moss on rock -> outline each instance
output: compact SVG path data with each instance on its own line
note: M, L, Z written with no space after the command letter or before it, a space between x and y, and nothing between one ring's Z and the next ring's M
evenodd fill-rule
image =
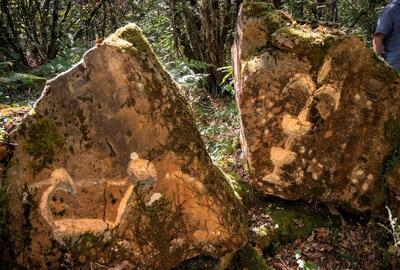
M118 29L115 33L111 35L103 41L102 45L109 45L117 47L122 50L125 50L129 52L135 53L135 54L139 52L143 53L147 53L155 56L154 52L152 48L143 34L142 30L134 23L130 23L130 24Z
M324 59L329 49L334 44L336 40L341 40L343 33L339 32L335 33L323 28L311 29L310 27L302 25L292 25L277 29L272 35L273 45L281 49L292 51L300 55L306 55L317 69Z
M56 152L64 143L64 138L58 130L56 123L52 120L47 119L43 118L38 118L36 122L30 128L25 134L25 140L23 144L24 149L36 160L32 165L34 171L38 170L46 166L51 163L54 156Z
M320 227L330 227L341 224L339 218L324 214L321 213L317 214L313 211L305 209L297 209L294 207L281 208L279 207L271 207L265 211L271 216L276 228L273 235L285 241L293 241L298 238L305 237L309 236L314 229Z
M271 4L267 2L263 2L257 1L258 2L250 1L245 1L243 4L242 8L243 10L243 14L247 16L257 17L261 17L266 12L275 10L272 4Z
M252 54L259 54L266 50L269 44L284 50L289 50L298 53L311 56L310 60L318 66L324 58L328 49L331 47L335 40L339 39L345 34L340 31L331 31L322 27L315 29L302 25L297 24L290 16L282 11L275 9L272 3L259 1L246 1L242 7L242 12L243 16L253 19L261 20L263 26L263 30L267 32L268 37L266 40L265 48Z
M268 32L271 34L276 30L286 25L290 25L294 22L285 13L274 8L273 4L267 2L263 2L255 1L257 2L250 1L246 1L248 2L243 3L242 10L243 15L254 18L259 18L263 20L265 25L268 29Z
M260 252L252 246L248 244L245 247L238 251L233 259L229 269L234 270L248 269L257 270L272 270L273 268L268 266L265 261L261 252Z
M260 247L265 248L277 243L283 243L292 242L299 238L304 238L309 236L314 229L321 227L339 227L341 221L339 217L330 215L325 211L317 211L307 208L304 204L296 205L285 203L274 202L267 205L263 214L269 217L270 222L264 225L252 228L252 235L253 239Z

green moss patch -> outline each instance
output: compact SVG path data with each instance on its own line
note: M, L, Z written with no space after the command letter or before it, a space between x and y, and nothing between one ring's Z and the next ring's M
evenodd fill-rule
M340 40L343 33L336 30L332 30L322 27L316 29L312 29L308 26L296 24L296 22L287 14L280 10L276 10L272 4L260 1L247 1L243 4L242 11L244 16L251 18L262 19L265 29L270 37L265 41L269 43L258 53L263 52L269 46L278 44L274 40L279 42L279 40L290 44L290 45L287 49L296 53L300 56L307 56L313 64L314 64L318 67L324 58L329 48L331 47L335 40ZM282 46L277 46L282 49Z
M341 35L332 34L331 31L323 28L319 29L311 29L310 27L302 25L294 25L281 28L274 32L273 37L277 42L279 48L279 40L286 40L285 43L288 42L289 46L287 49L294 52L300 56L307 56L312 63L314 67L319 68L323 61L328 51L336 41L341 40Z
M137 26L134 24L129 24L125 27L121 29L123 30L119 32L117 30L116 35L119 35L119 37L133 44L133 46L139 50L140 51L152 51L150 44L147 41L143 34L141 29Z
M267 28L269 33L272 34L276 30L288 24L292 24L292 21L289 16L285 15L282 11L276 10L272 4L264 2L252 2L248 1L243 4L242 11L244 15L253 18L259 18L263 19Z
M304 204L297 204L281 202L272 202L266 204L264 210L258 210L257 215L264 217L262 221L252 225L251 228L252 239L262 247L268 247L272 246L276 243L280 244L292 242L299 238L305 238L309 236L314 229L321 227L339 227L341 221L339 217L330 215L325 209L315 210Z
M329 34L320 33L312 30L313 29L303 26L292 26L288 27L283 27L276 31L276 35L283 36L287 37L298 42L298 44L295 44L301 47L315 47L313 46L321 47L325 45L326 45L329 35L328 37Z
M244 15L254 17L259 17L263 16L264 13L269 11L273 11L275 10L274 6L270 3L267 2L255 1L248 0L244 2L242 6L242 11Z
M144 52L155 56L154 52L153 52L152 48L144 36L141 29L135 24L131 23L119 29L113 34L108 37L104 42L104 44L114 46L122 50L126 50L133 53Z
M308 209L297 209L294 207L288 207L284 208L276 207L272 207L265 210L271 217L274 224L274 235L281 239L285 241L293 241L299 238L305 237L309 236L314 229L320 227L329 227L338 226L340 223L340 218L331 216L324 213L317 213Z
M234 270L250 269L253 270L272 270L273 268L268 266L265 261L263 257L261 252L258 252L255 248L250 245L246 245L245 247L238 251L234 258L233 259L229 269Z
M32 165L34 171L37 171L51 163L57 150L64 144L64 138L59 131L54 121L47 119L39 118L29 129L25 134L25 141L23 144L24 149L36 160Z

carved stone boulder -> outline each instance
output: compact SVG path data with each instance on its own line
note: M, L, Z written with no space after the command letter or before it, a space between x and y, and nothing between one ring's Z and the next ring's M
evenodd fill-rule
M291 17L264 2L247 1L242 6L238 20L237 35L232 51L238 103L241 119L241 140L254 186L266 194L293 200L315 200L361 211L374 210L382 204L387 194L387 174L394 165L392 156L400 141L399 109L400 105L400 81L395 71L377 58L357 36L333 28L321 26L314 28L296 23ZM389 184L393 185L393 178Z
M246 238L241 206L227 180L218 168L214 166L206 151L188 105L176 84L158 61L150 46L135 25L129 24L104 40L101 44L85 53L82 61L72 68L48 82L41 97L32 110L12 136L12 140L17 146L7 172L9 213L10 219L7 229L12 237L19 265L37 269L63 267L68 268L125 267L129 269L168 269L187 259L199 255L218 257L240 248Z

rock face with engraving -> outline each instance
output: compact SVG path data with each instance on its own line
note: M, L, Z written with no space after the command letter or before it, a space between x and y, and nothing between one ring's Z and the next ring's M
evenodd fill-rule
M335 204L361 211L374 210L385 200L387 173L394 164L393 151L400 142L399 107L400 80L395 71L375 57L359 38L336 29L320 26L315 29L297 23L288 15L263 2L249 1L243 4L238 20L237 35L232 51L238 103L242 123L241 140L254 186L265 193L291 200L314 200Z
M158 61L149 45L135 25L130 24L122 28L85 54L82 61L68 71L48 82L42 95L32 111L13 135L13 141L17 146L7 174L9 186L8 197L10 218L8 229L14 241L19 264L29 268L82 267L126 267L130 269L168 269L186 259L199 255L221 256L240 247L245 240L241 206L225 177L212 163L205 149L187 103L182 96L177 86Z

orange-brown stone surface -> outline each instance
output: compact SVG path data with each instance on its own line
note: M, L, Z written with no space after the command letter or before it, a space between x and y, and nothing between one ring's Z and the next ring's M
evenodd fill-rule
M320 26L314 29L297 23L285 13L275 10L269 3L254 1L245 1L238 17L237 36L232 51L238 103L241 119L241 140L254 186L266 194L293 200L312 200L339 205L361 211L374 210L384 202L387 186L386 173L395 163L392 154L399 142L400 85L396 72L376 57L357 36L336 29ZM389 186L396 182L392 178Z
M12 136L12 141L17 145L7 173L9 212L10 216L7 228L14 243L19 265L33 269L54 269L58 267L89 269L99 266L116 267L122 263L130 269L168 269L182 261L197 255L221 256L240 247L245 240L241 206L228 182L220 170L213 165L204 147L190 110L178 87L158 61L149 45L135 25L130 24L122 28L85 54L82 61L66 72L48 82L41 97L33 109Z

